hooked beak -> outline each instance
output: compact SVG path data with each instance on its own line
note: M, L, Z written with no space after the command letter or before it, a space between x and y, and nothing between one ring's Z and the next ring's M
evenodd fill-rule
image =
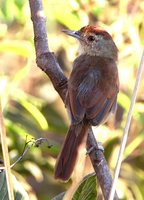
M66 29L61 32L63 32L68 35L73 37L79 40L82 40L82 38L79 31L75 31Z

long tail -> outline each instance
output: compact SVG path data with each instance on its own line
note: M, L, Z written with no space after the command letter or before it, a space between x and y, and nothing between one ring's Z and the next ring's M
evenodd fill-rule
M78 150L80 145L82 142L84 137L87 132L89 126L81 123L82 124L75 125L71 125L68 131L64 144L62 148L62 150L58 158L55 169L55 178L58 179L65 181L67 181L70 177L73 171L77 158L78 154Z

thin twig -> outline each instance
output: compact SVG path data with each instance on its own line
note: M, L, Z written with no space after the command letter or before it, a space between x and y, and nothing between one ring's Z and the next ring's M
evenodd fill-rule
M49 149L51 147L53 146L51 145L49 145L48 140L47 138L39 138L35 140L34 139L33 137L33 141L31 140L25 143L23 152L22 153L19 157L14 163L10 165L10 168L13 168L24 156L32 146L39 147L42 143L47 142L48 144ZM3 170L5 170L5 166L1 167L0 166L0 171Z
M0 103L0 131L1 139L2 149L4 161L5 167L6 178L7 184L7 188L8 192L9 200L14 200L14 196L13 187L11 174L10 165L8 150L6 138L6 132L4 124L2 111L1 102Z
M122 139L119 153L117 162L115 172L112 186L111 191L109 196L109 200L113 200L116 187L116 185L120 171L121 166L122 162L123 155L125 148L127 142L128 134L129 129L132 116L132 114L134 106L136 99L137 93L141 78L144 66L144 50L142 56L138 71L137 76L136 83L135 81L135 86L133 92L130 106L129 111L127 117L125 128L124 130Z

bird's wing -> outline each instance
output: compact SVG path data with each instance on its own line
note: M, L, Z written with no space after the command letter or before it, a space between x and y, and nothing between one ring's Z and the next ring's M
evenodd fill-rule
M109 114L109 113L113 111L115 106L116 106L117 97L118 89L117 82L114 82L112 86L111 84L113 81L108 80L105 78L103 76L100 71L96 70L91 70L85 78L81 83L78 88L77 99L78 97L78 102L80 103L81 107L84 107L85 109L85 113L86 119L87 119L94 125L98 125L103 122L105 121ZM102 81L106 83L107 84L106 87L102 87Z
M70 81L71 81L70 87L68 89L68 98L70 110L72 114L72 120L76 122L76 123L82 121L84 117L90 121L92 125L98 125L103 122L109 113L114 110L115 104L116 106L116 101L118 90L118 82L116 81L118 78L117 73L113 75L115 67L115 63L112 63L113 67L110 65L111 63L107 64L103 61L104 62L100 61L99 63L94 60L95 61L90 63L96 63L96 67L92 67L90 66L86 68L85 66L85 73L84 72L84 68L80 66L75 67L74 71L72 75L73 75ZM78 80L74 79L73 81L72 78L75 76ZM89 62L89 58L87 58L87 62ZM111 71L109 71L109 66L110 68ZM81 70L80 72L81 68L83 69L82 72ZM86 66L87 66L85 62L84 64Z

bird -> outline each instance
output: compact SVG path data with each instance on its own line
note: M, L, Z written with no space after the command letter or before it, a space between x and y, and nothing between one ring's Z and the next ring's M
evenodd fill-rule
M108 116L116 111L117 103L117 97L119 90L119 80L117 64L118 55L118 51L117 47L114 42L111 35L104 29L96 25L87 25L76 31L65 29L67 30L63 30L64 33L77 39L79 44L78 55L74 61L68 82L68 88L65 100L65 104L67 109L70 114L71 123L67 134L61 151L59 155L56 163L54 175L56 179L63 181L68 181L70 178L76 163L79 149L84 137L88 135L88 129L92 126L98 126L106 122Z

